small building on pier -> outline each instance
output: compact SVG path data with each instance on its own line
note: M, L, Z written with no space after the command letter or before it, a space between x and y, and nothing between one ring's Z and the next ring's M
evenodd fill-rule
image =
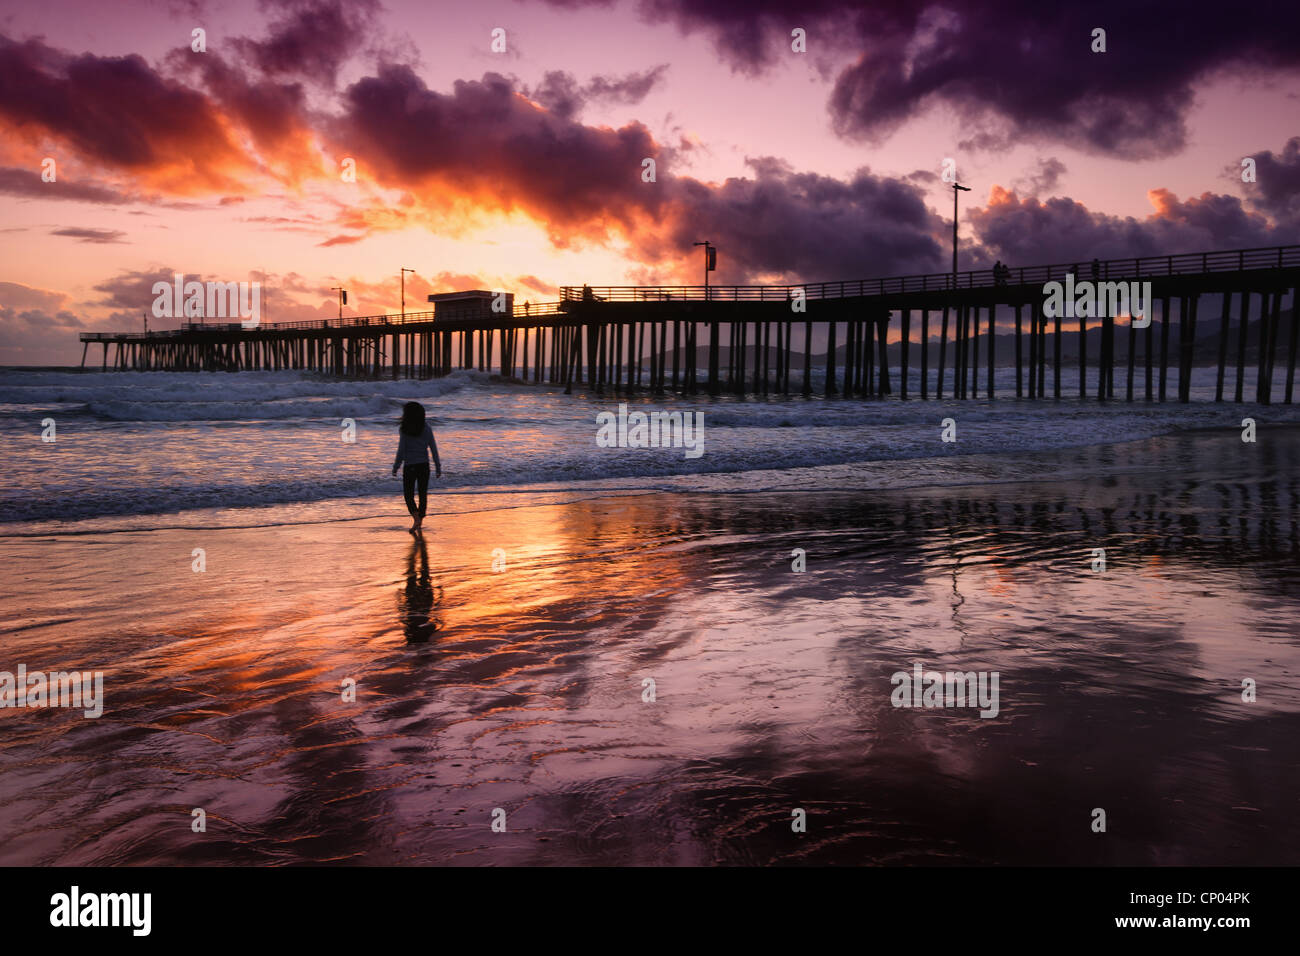
M456 292L432 294L427 296L427 301L434 305L434 320L463 320L489 322L510 320L513 316L513 294L509 293L480 290L469 290ZM493 303L500 295L505 308L493 311Z

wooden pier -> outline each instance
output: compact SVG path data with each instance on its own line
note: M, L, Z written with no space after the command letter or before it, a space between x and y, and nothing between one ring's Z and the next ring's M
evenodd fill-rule
M507 313L439 307L430 312L263 324L248 330L237 324L186 323L180 329L139 333L82 333L84 368L89 344L103 345L101 369L186 371L307 370L336 376L431 378L471 368L515 379L614 394L790 394L910 399L1062 398L1062 368L1078 368L1078 398L1115 399L1118 340L1124 340L1121 393L1124 400L1189 402L1194 368L1209 359L1217 401L1292 402L1300 326L1294 295L1300 276L1300 245L1018 268L997 278L990 270L779 286L564 287L559 301L510 308ZM1043 316L1044 283L1063 280L1071 270L1079 282L1152 282L1151 324L1139 329L1127 316L1065 320ZM1197 343L1198 324L1216 321L1198 307L1205 296L1222 296L1212 355ZM1014 360L1014 388L995 381L995 369L1009 369ZM1168 389L1171 361L1177 372L1177 396ZM1248 355L1254 383L1246 389Z

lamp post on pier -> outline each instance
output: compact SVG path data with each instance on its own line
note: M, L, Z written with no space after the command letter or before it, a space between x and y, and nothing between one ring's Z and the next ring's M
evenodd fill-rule
M953 241L953 263L952 267L953 277L953 288L955 292L957 286L958 264L958 197L959 191L971 191L971 189L955 182L952 184L954 192Z
M698 241L693 243L694 246L703 246L705 251L705 265L704 278L705 300L709 301L709 280L708 276L709 272L716 270L717 252L716 248L708 241Z
M710 339L709 368L709 391L711 395L718 395L719 373L718 362L719 340L719 324L716 318L709 320ZM705 251L705 266L704 279L705 301L709 301L708 273L716 269L716 248L708 240L694 242L693 246L703 246Z
M404 284L405 274L409 272L413 273L417 270L401 267L400 275L401 281L401 321L405 323L405 303Z

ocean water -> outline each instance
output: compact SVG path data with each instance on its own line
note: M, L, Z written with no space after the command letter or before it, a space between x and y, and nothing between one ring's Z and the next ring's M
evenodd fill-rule
M0 436L4 466L0 479L0 534L98 530L356 518L389 513L401 488L390 472L401 405L411 399L426 404L445 466L432 511L471 508L482 493L595 494L661 490L687 492L823 491L1007 481L1028 477L991 455L1139 440L1189 429L1238 428L1247 415L1262 424L1300 421L1297 407L1213 404L1213 370L1198 370L1191 405L1080 401L1075 372L1063 375L1063 399L945 401L647 396L622 399L509 382L481 372L461 371L437 380L337 380L294 371L249 373L89 372L7 369L0 372ZM680 448L600 448L596 441L598 412L616 410L621 400L634 410L692 411L703 416L703 454L692 459ZM955 444L940 441L941 422L950 417L958 424ZM1014 389L1014 369L998 369L998 389ZM41 440L47 420L54 420L55 442ZM355 442L344 442L344 423L355 422Z
M816 494L634 494L552 504L515 494L514 506L434 519L432 533L413 540L397 522L373 521L0 539L0 559L10 571L0 605L5 666L104 672L104 716L86 720L78 710L0 710L0 863L8 865L440 864L445 865L886 864L1288 865L1300 852L1294 795L1300 791L1300 439L1286 428L1249 447L1229 433L1184 434L1118 445L1011 455L1109 475L1102 479ZM1000 674L999 712L894 707L892 674L926 669ZM209 550L206 574L190 573L193 546ZM1107 573L1089 570L1095 547L1107 549ZM1106 834L1092 830L1094 807L1109 814ZM190 829L194 807L208 814L205 833ZM487 552L500 546L508 564L497 574ZM792 831L792 810L807 812L807 832ZM344 679L358 685L356 701L339 697ZM1243 700L1243 678L1258 683L1258 698ZM793 573L793 550L806 552L806 570Z
M703 412L705 450L598 448L596 416L619 402L463 373L431 382L335 382L294 373L204 375L6 371L0 381L0 532L2 669L104 672L104 715L93 720L72 709L0 710L0 864L262 864L1288 864L1300 851L1294 804L1300 781L1300 436L1295 408L1224 405L1078 402L633 398L633 407ZM412 538L391 469L398 409L411 398L429 406L447 471L431 502L430 534ZM915 667L1000 674L1000 714L894 707L892 675ZM1257 444L1239 441L1242 417L1259 421ZM941 419L955 419L958 442L940 442ZM792 808L807 811L808 833L791 832ZM1090 827L1095 807L1110 814L1104 837ZM190 829L194 807L209 815L205 834ZM356 443L341 441L343 418L356 421ZM54 419L58 440L41 442L42 420ZM490 828L497 808L509 814L506 833ZM1107 572L1092 571L1095 548L1106 549ZM349 678L361 689L354 701L338 693ZM1243 699L1243 679L1258 683L1258 699Z

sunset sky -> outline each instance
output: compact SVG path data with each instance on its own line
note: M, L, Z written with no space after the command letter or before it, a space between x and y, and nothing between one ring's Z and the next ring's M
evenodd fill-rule
M1100 2L1076 10L1020 0L859 4L828 0L484 0L460 3L347 0L140 2L45 1L0 7L0 364L76 364L79 330L139 329L155 281L173 276L263 282L264 322L333 316L337 284L351 291L350 314L397 310L399 268L408 266L407 309L423 308L427 292L474 288L513 290L518 301L556 299L559 285L700 282L700 238L719 246L719 283L809 281L947 270L950 266L951 190L939 178L946 157L973 191L964 195L962 267L1300 243L1300 8L1294 2L1241 6ZM1241 182L1242 158L1255 158L1258 182ZM1106 29L1106 53L1091 51L1095 27ZM806 30L807 53L792 51L793 29ZM656 183L642 182L643 159L656 160ZM492 52L493 29L505 30L505 52ZM192 50L194 29L205 30L206 51ZM44 160L53 159L56 182L42 181ZM355 161L355 183L341 176L347 158Z

